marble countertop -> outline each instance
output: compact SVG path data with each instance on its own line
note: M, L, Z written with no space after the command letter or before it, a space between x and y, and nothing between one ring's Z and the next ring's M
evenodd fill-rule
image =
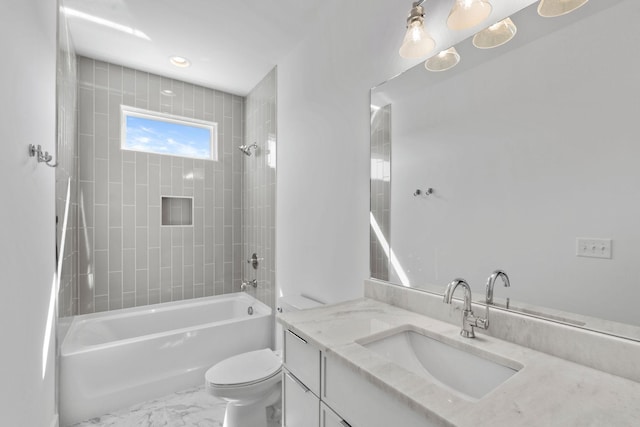
M334 355L374 385L396 396L412 408L428 415L444 419L457 426L640 426L640 383L606 373L518 345L482 334L473 339L464 338L459 335L460 327L370 299L364 298L309 310L279 314L278 321L329 355ZM449 344L472 353L488 355L495 359L522 366L519 372L479 400L471 400L449 389L410 372L356 342L373 335L402 328L407 325L417 331L439 336Z

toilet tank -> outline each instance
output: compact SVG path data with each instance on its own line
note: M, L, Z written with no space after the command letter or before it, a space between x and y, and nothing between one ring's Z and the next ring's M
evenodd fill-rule
M300 295L292 295L279 298L277 310L280 312L285 312L296 311L318 307L325 304L311 298Z

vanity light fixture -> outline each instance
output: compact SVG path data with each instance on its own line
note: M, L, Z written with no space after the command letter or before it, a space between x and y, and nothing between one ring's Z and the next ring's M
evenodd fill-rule
M191 63L187 58L179 56L171 56L169 59L170 63L176 67L185 68L190 67Z
M515 36L517 29L514 23L509 17L477 33L473 38L472 42L475 47L482 49L488 49L500 46L508 42Z
M447 26L453 30L462 30L474 27L488 18L492 10L492 5L486 0L456 0L451 10L447 20Z
M435 42L426 31L424 27L424 8L420 5L426 0L422 0L414 2L407 19L407 30L402 44L399 50L400 57L411 59L416 59L426 56L435 46Z
M425 68L430 71L435 72L439 72L448 70L452 68L460 62L460 56L454 46L450 48L442 51L436 55L428 59L425 63Z
M582 6L588 2L588 0L541 0L538 6L538 14L543 17L556 17L564 15L569 13L577 9Z

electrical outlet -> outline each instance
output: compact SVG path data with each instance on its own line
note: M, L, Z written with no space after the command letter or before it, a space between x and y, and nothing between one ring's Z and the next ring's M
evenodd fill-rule
M611 259L612 255L612 243L611 239L582 238L576 238L576 256L598 258Z

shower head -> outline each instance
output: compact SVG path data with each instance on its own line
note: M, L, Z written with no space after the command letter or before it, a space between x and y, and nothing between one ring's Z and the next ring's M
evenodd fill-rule
M247 156L251 156L252 154L251 150L253 149L254 151L258 148L257 143L254 143L250 145L242 145L238 147L240 151L241 151Z

